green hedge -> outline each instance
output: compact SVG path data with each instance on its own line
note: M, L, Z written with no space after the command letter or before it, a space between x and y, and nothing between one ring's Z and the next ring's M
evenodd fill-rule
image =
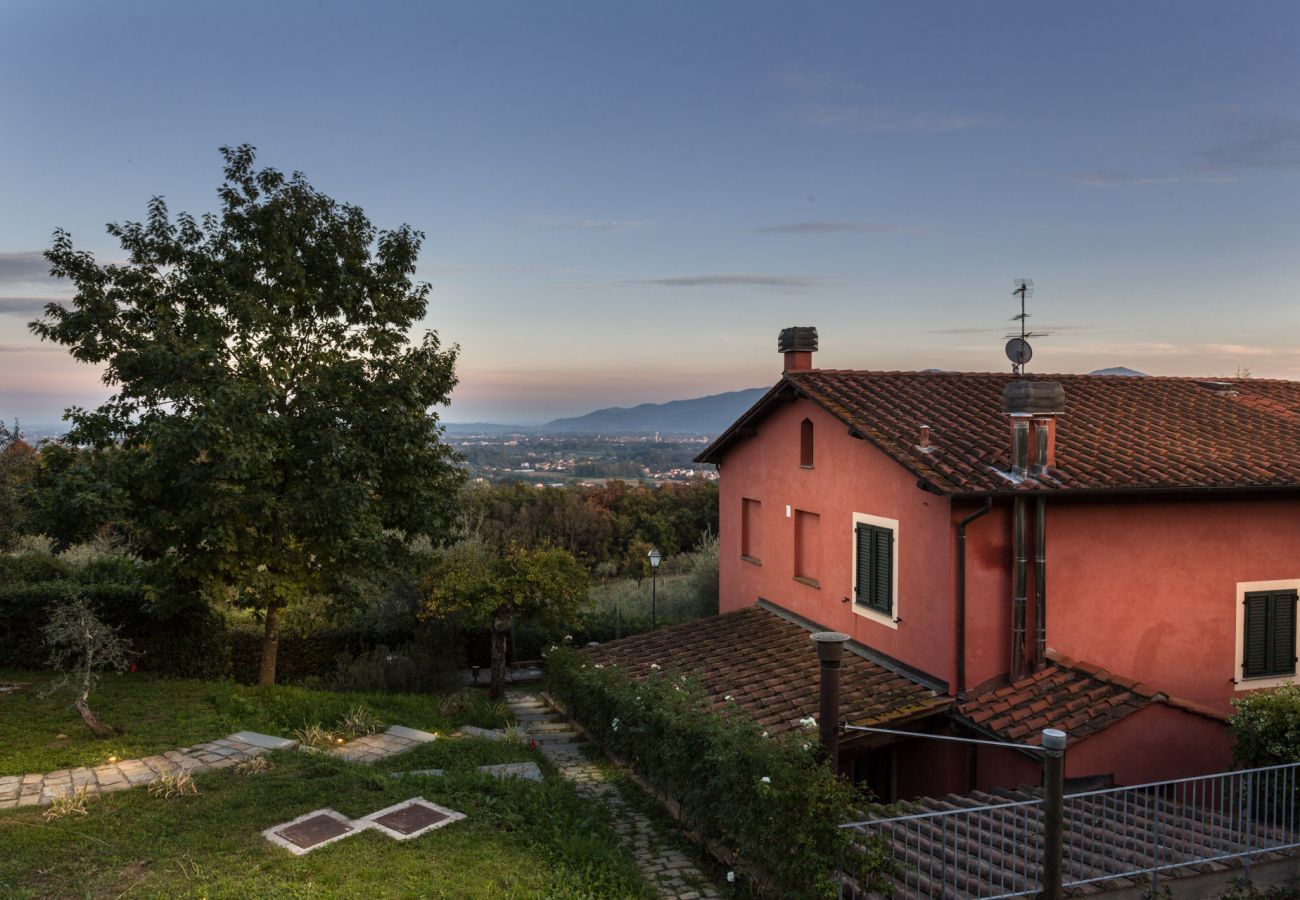
M137 664L143 669L180 677L221 678L230 675L230 644L225 620L205 603L196 602L159 613L148 599L141 566L130 558L105 556L77 565L45 553L0 555L0 667L42 668L48 659L42 632L54 606L79 595L85 597L102 619L119 630L140 654Z
M662 793L676 801L690 825L702 837L732 849L738 872L756 880L764 891L787 897L826 897L834 894L833 872L851 850L848 835L837 826L851 818L856 797L851 785L835 777L820 759L816 732L802 731L771 738L739 708L719 714L711 709L699 689L682 674L654 670L635 680L615 667L598 668L575 650L561 646L548 653L548 686L601 745L624 760Z

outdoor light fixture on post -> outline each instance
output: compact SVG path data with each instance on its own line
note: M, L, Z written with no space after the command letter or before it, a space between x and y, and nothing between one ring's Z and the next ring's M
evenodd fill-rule
M821 669L820 690L820 735L832 772L838 773L838 730L839 708L840 667L845 643L850 639L848 634L837 632L819 632L811 635L811 639L816 642Z
M1042 731L1044 778L1044 835L1042 881L1042 896L1046 900L1059 900L1062 895L1063 804L1064 772L1064 756L1067 743L1066 732L1048 727Z
M662 560L662 556L658 549L652 547L648 554L648 556L652 569L652 615L651 630L656 630L657 608L657 570Z

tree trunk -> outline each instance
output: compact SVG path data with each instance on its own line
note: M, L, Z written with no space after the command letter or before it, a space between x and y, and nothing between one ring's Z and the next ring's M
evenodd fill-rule
M276 676L276 666L280 625L281 601L275 599L269 603L266 611L265 626L262 648L259 677L259 685L267 686L275 684Z
M74 705L88 727L96 737L102 738L111 736L116 733L116 729L102 722L89 707L87 701L84 697L78 697Z
M500 699L504 694L506 679L507 649L507 641L512 621L512 615L499 611L492 616L491 641L491 671L489 695L492 699Z

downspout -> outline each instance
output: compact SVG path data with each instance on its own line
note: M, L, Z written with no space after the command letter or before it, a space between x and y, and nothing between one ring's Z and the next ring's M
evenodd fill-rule
M992 507L992 497L986 497L982 507L959 521L956 530L957 555L956 598L956 695L958 700L965 700L966 677L966 529L969 524L989 512Z
M1027 600L1027 574L1028 566L1026 536L1027 516L1026 501L1023 496L1017 496L1013 503L1012 528L1013 564L1013 594L1011 655L1009 673L1011 682L1019 680L1024 673ZM1013 421L1013 474L1022 477L1028 474L1029 421L1017 416Z
M1046 496L1040 494L1036 499L1035 534L1035 612L1036 638L1034 660L1034 671L1040 671L1045 665L1046 655ZM1041 421L1036 426L1036 456L1034 468L1035 474L1042 474L1048 469L1048 423Z
M1025 498L1017 496L1013 504L1012 540L1013 544L1013 596L1010 680L1014 682L1020 679L1024 673L1026 627L1027 577L1026 525L1027 515Z

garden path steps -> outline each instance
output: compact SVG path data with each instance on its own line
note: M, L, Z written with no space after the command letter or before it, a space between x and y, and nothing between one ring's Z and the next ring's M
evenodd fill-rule
M88 797L145 785L181 771L195 772L227 768L274 750L293 749L299 741L243 730L219 739L164 753L92 767L69 768L47 773L0 777L0 809L50 805L56 800L85 788ZM332 754L354 762L371 763L406 751L436 738L434 734L393 725L387 731L361 737L330 750Z
M581 736L536 696L530 693L507 691L506 698L508 709L541 750L557 767L562 776L573 783L577 792L583 797L603 804L611 811L614 828L620 839L631 851L638 866L662 897L678 900L715 900L722 896L699 869L659 831L651 820L627 804L618 787L609 781L603 771L585 756Z

